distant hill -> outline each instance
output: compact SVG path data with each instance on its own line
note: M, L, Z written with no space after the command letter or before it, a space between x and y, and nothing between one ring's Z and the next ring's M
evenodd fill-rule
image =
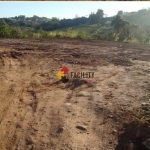
M110 27L110 24L110 23L113 18L114 17L102 17L101 21L99 22L93 21L93 22L90 20L94 19L94 15L97 15L92 13L88 16L90 17L78 17L71 19L63 19L59 20L58 18L54 17L50 19L50 18L43 17L39 17L35 15L32 17L27 17L24 15L17 16L9 18L0 18L0 21L4 20L8 25L16 26L19 27L24 28L22 27L29 28L33 28L36 30L37 30L41 29L46 31L61 30L67 29L68 27L72 27L72 29L76 29L90 31L95 27L96 29L97 25L96 24L98 23L102 25L103 26ZM150 10L148 9L143 9L136 12L122 12L122 15L124 19L132 23L137 24L142 27L146 30L149 30L150 28ZM103 15L105 14L102 11ZM110 32L110 28L109 27L109 30Z

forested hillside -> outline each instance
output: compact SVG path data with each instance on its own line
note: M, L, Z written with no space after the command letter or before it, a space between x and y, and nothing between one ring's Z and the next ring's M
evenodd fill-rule
M27 17L24 15L17 16L9 18L0 18L0 37L17 38L21 37L24 38L33 37L31 38L50 37L68 37L72 38L95 39L100 39L117 41L121 41L149 43L150 31L150 9L142 9L136 12L127 12L119 11L115 16L111 17L107 17L103 10L98 9L96 13L92 13L88 16L84 16L80 17L77 15L72 19L61 19L54 17L53 18L39 17L35 15L32 17Z

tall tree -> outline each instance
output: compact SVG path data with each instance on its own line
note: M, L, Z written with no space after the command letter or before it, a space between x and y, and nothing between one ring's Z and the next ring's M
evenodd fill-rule
M119 11L118 11L117 15L123 15L123 11L121 10Z
M89 15L89 22L90 24L94 24L97 23L97 18L96 14L92 13Z
M104 14L103 10L99 9L98 9L96 13L97 23L100 23L104 15Z
M92 13L89 15L89 20L90 24L98 23L97 22L97 18L96 14Z
M118 15L114 18L113 19L111 23L112 26L114 26L114 36L118 37L119 39L117 40L122 41L124 41L126 39L130 39L135 38L139 40L141 42L142 42L146 35L143 29L137 25L129 23L129 22L124 20L120 15Z
M96 13L95 15L95 13L91 13L89 16L89 20L90 24L92 24L101 23L102 17L103 19L104 14L103 10L99 9L98 9Z
M0 37L5 38L10 37L10 28L8 24L3 20L0 22Z

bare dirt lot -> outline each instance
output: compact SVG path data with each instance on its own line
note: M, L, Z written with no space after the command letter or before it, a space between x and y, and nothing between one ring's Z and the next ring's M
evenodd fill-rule
M142 143L150 138L150 125L147 123L139 123L132 112L143 109L149 113L150 88L150 45L135 44L101 41L89 41L70 39L0 39L0 129L0 150L148 150L148 143L145 147ZM71 72L84 72L89 71L94 72L94 78L90 81L84 81L81 79L70 79L66 87L55 75L65 65ZM142 108L141 104L146 105ZM148 113L146 117L150 117Z

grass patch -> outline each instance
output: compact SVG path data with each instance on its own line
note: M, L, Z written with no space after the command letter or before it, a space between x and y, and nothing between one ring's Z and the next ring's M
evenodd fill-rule
M132 113L136 116L135 117L139 122L144 123L150 123L150 107L143 107L138 109L134 112Z

